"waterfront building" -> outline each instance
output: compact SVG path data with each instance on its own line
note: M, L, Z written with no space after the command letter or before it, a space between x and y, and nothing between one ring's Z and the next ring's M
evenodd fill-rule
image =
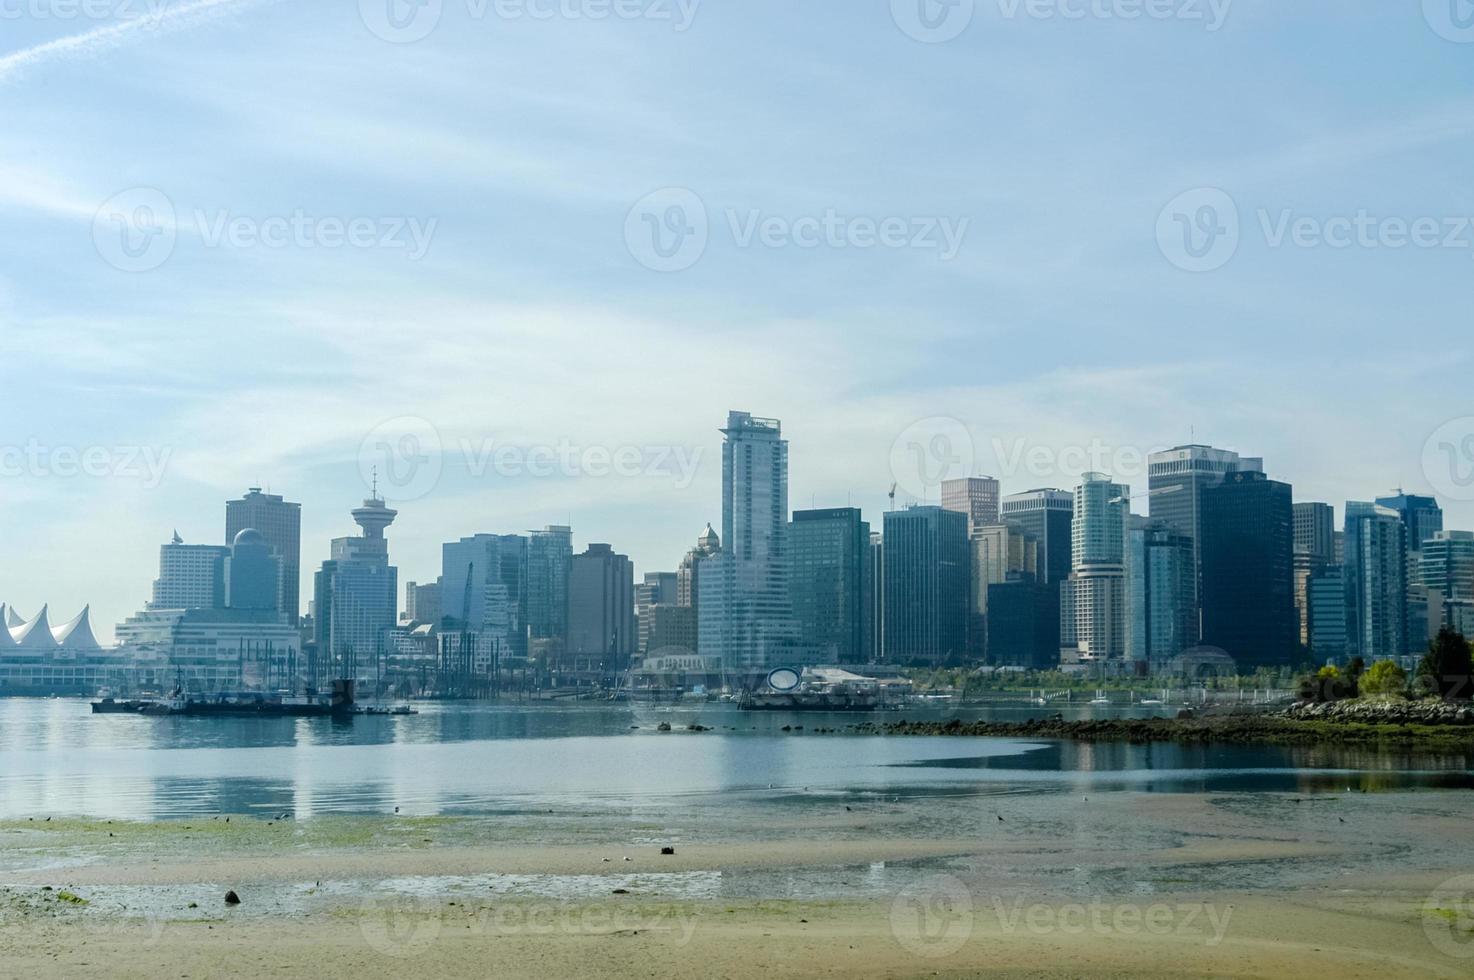
M900 665L937 666L962 663L968 652L971 559L966 515L936 506L915 506L885 514L883 527L884 641L886 661Z
M362 531L360 535L332 539L329 559L322 564L314 579L314 613L316 650L319 661L308 668L319 684L338 677L354 678L366 691L376 687L386 648L386 633L396 626L398 593L396 568L389 564L388 543L384 533L398 515L380 499L368 498L351 515Z
M117 690L171 691L177 684L191 694L297 691L305 684L327 685L334 675L315 674L301 656L301 637L298 625L286 623L275 610L239 609L143 610L116 627L118 671L111 682Z
M1151 454L1148 458L1150 517L1193 540L1194 562L1194 606L1201 637L1202 547L1202 500L1204 492L1222 483L1227 474L1240 471L1263 472L1262 458L1241 457L1238 453L1204 445L1186 445Z
M1095 662L1124 659L1126 652L1126 591L1125 548L1130 489L1099 473L1086 473L1075 493L1072 526L1072 569L1061 595L1061 645L1074 648L1070 652L1074 660Z
M1347 602L1350 614L1348 638L1349 653L1363 657L1366 662L1403 656L1417 651L1408 648L1406 529L1397 511L1376 503L1347 502L1345 514L1345 541Z
M586 676L598 675L597 679L610 679L628 666L636 641L633 565L627 556L615 553L609 544L590 544L584 553L573 556L569 575L568 632L564 668Z
M789 527L790 589L794 613L800 628L802 645L811 649L820 662L831 665L863 663L868 661L870 592L872 588L870 560L870 524L863 520L859 508L846 508L794 511Z
M1282 667L1293 663L1299 650L1293 575L1294 523L1291 485L1269 479L1261 470L1236 470L1226 473L1220 484L1202 490L1199 510L1201 579L1202 643L1223 649L1245 672L1260 667Z
M289 623L296 624L300 615L301 567L300 529L301 525L301 504L287 501L280 495L265 493L259 488L249 488L243 498L226 502L225 541L232 543L240 532L249 528L259 532L278 560L280 567L278 599L275 608L281 612Z
M104 649L97 641L90 622L90 607L85 607L77 617L55 626L51 625L49 608L45 606L33 617L22 616L12 607L0 602L0 696L21 695L42 696L95 694L99 687L118 685L124 677L126 665L114 651Z
M967 516L970 536L980 528L999 524L1000 515L1000 483L993 477L981 476L944 480L941 484L941 506L945 509L960 512Z
M1191 539L1162 522L1131 515L1126 555L1128 612L1126 624L1126 658L1132 662L1159 666L1196 645L1197 625L1193 611L1193 552Z
M812 654L802 646L798 624L793 615L788 585L788 442L782 438L780 421L730 411L723 433L723 510L722 551L702 560L698 594L698 644L701 655L718 656L736 683L754 683L771 668L811 664Z

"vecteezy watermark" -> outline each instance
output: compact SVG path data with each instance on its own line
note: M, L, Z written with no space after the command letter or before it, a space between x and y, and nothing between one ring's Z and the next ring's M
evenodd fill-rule
M1157 218L1156 237L1159 249L1169 262L1181 269L1191 272L1206 272L1215 270L1227 264L1237 252L1240 234L1240 220L1237 205L1227 193L1217 188L1198 188L1180 194L1163 207Z
M1095 437L1090 442L1058 446L1036 443L1021 437L1010 440L994 437L989 441L996 461L995 470L998 476L1005 479L1026 474L1030 479L1043 479L1058 476L1075 476L1089 472L1109 473L1117 481L1149 476L1149 461L1152 454L1168 450L1166 445L1147 447L1113 444Z
M641 478L667 480L679 491L690 487L698 473L705 449L678 445L578 445L568 440L545 444L521 444L486 438L459 438L448 450L436 427L424 418L408 416L388 420L375 427L361 442L358 459L360 474L366 485L383 499L406 502L424 497L439 484L448 458L473 481L490 477L546 479L551 478Z
M146 28L156 27L163 19L169 8L182 0L0 0L0 20L20 20L68 22L82 20L109 21L143 21Z
M736 248L867 250L876 248L934 250L942 261L950 261L959 254L971 222L968 217L932 216L876 216L843 214L833 207L814 214L786 215L768 213L759 208L727 208L723 213L725 220L715 226L726 230ZM626 215L624 226L625 243L630 255L647 268L660 272L678 272L694 266L704 256L710 240L712 225L704 200L688 188L663 188L639 199Z
M1303 214L1292 208L1258 208L1255 214L1257 228L1267 248L1397 250L1410 248L1425 250L1464 250L1474 257L1474 215L1420 216L1377 215L1365 208L1349 213L1326 216ZM1239 207L1228 193L1218 188L1197 188L1175 197L1158 215L1156 234L1161 253L1175 266L1189 272L1215 271L1227 264L1238 251L1242 236Z
M891 934L898 944L915 955L931 958L947 957L961 950L992 914L1000 932L1011 935L1022 930L1037 937L1057 934L1131 937L1144 935L1200 938L1206 946L1217 947L1225 938L1232 916L1232 907L1211 903L1119 902L1094 899L1084 902L1043 903L995 895L985 901L976 900L962 880L950 875L934 875L905 888L893 901L890 912Z
M1423 0L1422 6L1425 19L1435 33L1446 40L1458 43L1474 43L1474 3L1469 0Z
M924 43L941 43L955 39L963 33L971 23L975 13L975 0L891 0L891 15L896 24L907 36Z
M670 25L675 32L681 33L690 29L701 0L453 0L463 4L468 19L478 22L491 18L506 21L648 21ZM373 35L391 43L411 43L425 39L439 27L446 4L445 0L359 0L360 18Z
M137 187L116 193L100 206L94 216L92 231L94 244L100 256L110 265L124 272L143 272L158 268L172 255L177 238L176 215L171 200L157 188Z
M1444 881L1426 898L1422 912L1422 922L1425 935L1437 950L1447 956L1465 960L1474 958L1474 875L1462 875Z
M153 490L161 484L172 455L171 447L139 446L101 446L47 445L33 437L23 445L0 445L0 479L35 478L113 478L139 481L144 489Z
M181 227L192 232L206 248L343 249L403 251L411 261L419 261L429 252L439 219L413 216L315 216L300 207L285 215L241 215L226 209L193 209L182 223L172 200L156 187L136 187L117 193L101 205L94 216L92 234L99 255L112 266L124 272L146 272L160 267L174 254Z
M935 494L942 482L972 475L974 470L974 443L970 432L964 423L952 417L937 416L919 420L902 431L893 442L889 457L892 476L897 486L914 498L925 500Z
M1233 0L995 0L1000 20L1125 21L1149 20L1201 23L1208 32L1218 32L1226 21ZM891 15L897 26L909 37L925 43L941 43L955 39L966 31L976 16L976 0L891 0Z
M669 938L678 948L688 945L697 925L695 919L672 908L646 909L615 903L578 904L545 902L500 902L492 906L471 907L421 896L392 895L367 897L360 907L360 933L375 951L397 958L409 958L424 952L437 940L448 923L478 938L514 936L606 936L622 934L654 935Z
M1423 471L1430 484L1439 495L1461 501L1474 501L1474 416L1466 416L1451 420L1438 427L1426 441L1422 455Z

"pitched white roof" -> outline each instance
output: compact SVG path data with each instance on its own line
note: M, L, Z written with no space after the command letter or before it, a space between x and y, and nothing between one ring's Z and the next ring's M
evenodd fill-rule
M63 649L74 650L93 650L100 649L100 645L96 639L90 623L90 605L85 607L79 615L67 623L52 629L52 634L57 645Z
M48 607L44 606L35 619L10 629L11 635L17 645L25 649L50 649L57 645L52 633L48 618Z

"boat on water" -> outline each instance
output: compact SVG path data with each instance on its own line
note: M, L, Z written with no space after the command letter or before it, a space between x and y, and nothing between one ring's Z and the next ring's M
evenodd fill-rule
M178 687L166 698L120 700L108 696L92 703L91 708L93 714L133 714L153 716L253 717L346 717L355 713L354 681L346 679L334 680L331 692L326 693L309 690L301 694L235 692L196 696L188 694Z

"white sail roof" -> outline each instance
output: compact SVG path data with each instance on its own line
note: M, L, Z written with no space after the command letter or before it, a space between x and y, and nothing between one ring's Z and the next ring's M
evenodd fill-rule
M48 620L48 607L44 605L36 618L17 627L11 627L10 633L17 645L24 649L44 649L53 648L57 645Z
M71 650L93 650L100 649L100 645L96 639L90 623L90 605L85 607L79 615L70 621L51 630L56 643L61 648Z

